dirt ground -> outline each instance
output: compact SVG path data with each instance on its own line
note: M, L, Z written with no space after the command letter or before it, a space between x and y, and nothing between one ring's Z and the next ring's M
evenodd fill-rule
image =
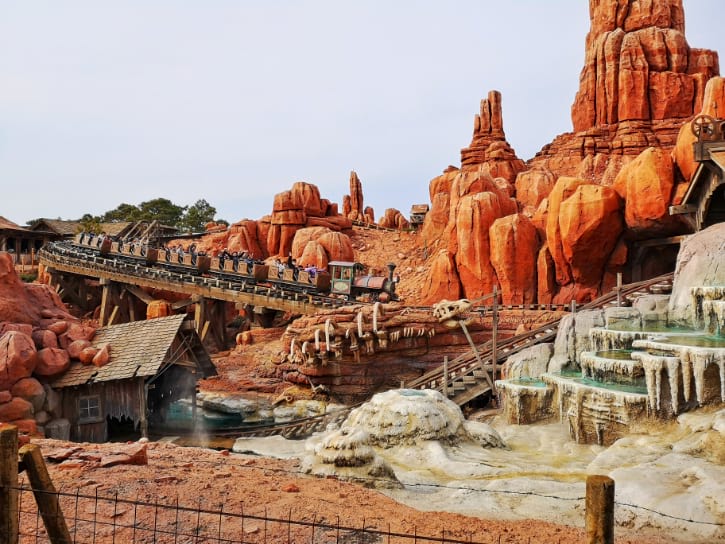
M424 512L399 504L377 491L346 482L301 474L298 463L199 448L186 448L166 443L147 443L147 464L101 467L100 457L128 446L117 444L83 444L40 439L34 441L46 456L63 448L82 447L81 451L62 462L47 462L56 489L72 494L125 499L162 505L155 508L103 501L63 499L63 509L72 532L76 531L79 542L150 542L173 541L186 542L211 540L219 535L234 541L255 542L412 542L412 539L387 537L387 532L487 543L578 543L586 541L583 529L530 520L513 522L481 519L443 512ZM205 514L202 520L198 514L183 511L183 507L233 514L243 513L247 518L242 528L238 519ZM352 539L344 527L380 529L386 536ZM662 539L646 540L634 535L619 534L617 543L662 542ZM303 525L262 522L256 516L307 522ZM198 541L172 536L174 529L191 535L196 529ZM26 526L36 523L34 516L26 515ZM32 498L24 497L25 509L31 509ZM327 529L315 528L313 524L330 524ZM86 519L76 526L75 517ZM151 537L151 527L160 532ZM343 526L342 532L335 529L338 523ZM349 537L340 540L339 533ZM220 528L217 519L224 520ZM175 509L177 501L182 510Z

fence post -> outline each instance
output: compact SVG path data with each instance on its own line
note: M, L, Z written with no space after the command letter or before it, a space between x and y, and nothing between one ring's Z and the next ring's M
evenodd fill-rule
M448 378L449 380L448 371L448 357L444 355L443 368L443 384L442 382L443 390L443 394L445 398L448 398Z
M32 444L28 444L20 448L20 455L27 475L34 493L38 509L42 517L51 544L68 544L72 542L60 505L60 501L48 472L39 446Z
M1 423L0 428L0 544L16 544L18 540L18 500L19 496L18 485L18 434L17 427Z
M599 475L592 475L587 477L586 484L585 515L585 522L587 538L587 544L614 544L614 506L615 484L614 480L607 476Z

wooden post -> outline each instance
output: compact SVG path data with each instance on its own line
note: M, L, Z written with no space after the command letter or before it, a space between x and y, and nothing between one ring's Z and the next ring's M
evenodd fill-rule
M497 393L495 386L495 381L497 378L497 347L498 325L498 294L497 285L493 285L493 305L492 312L493 310L492 341L492 386L492 394L496 395Z
M206 299L203 297L199 297L196 301L195 312L194 317L197 334L202 335L202 330L205 325L206 319Z
M587 538L587 544L614 544L614 507L615 481L608 476L596 475L587 476L586 485L585 514L585 522Z
M443 368L443 393L446 398L448 398L448 357L444 355Z
M18 510L19 506L18 475L18 434L17 427L3 423L0 427L0 544L16 544L18 540Z
M102 287L102 296L100 313L99 318L99 325L102 327L108 324L108 320L111 312L112 296L112 282L109 280L104 278L100 278L99 282Z
M32 444L27 444L21 448L19 453L35 496L39 511L43 519L49 540L53 544L69 544L73 542L69 533L60 505L58 496L49 475L39 446Z
M140 422L140 430L143 438L148 438L147 402L148 392L148 388L145 383L144 378L139 378L139 388L140 404L139 408Z
M622 287L622 273L618 271L617 276L617 307L621 307L622 303L621 291Z
M575 299L572 299L570 305L570 309L572 314L576 314L577 307L577 303Z

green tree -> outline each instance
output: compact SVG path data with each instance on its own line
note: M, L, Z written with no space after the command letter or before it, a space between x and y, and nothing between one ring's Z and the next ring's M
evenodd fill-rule
M182 229L194 232L200 232L204 231L205 225L213 220L216 213L216 208L211 205L204 199L199 199L192 205L188 207L184 215L182 223Z
M140 213L139 219L151 221L155 220L164 225L179 227L181 226L185 211L187 210L187 206L179 206L164 198L157 198L152 200L143 202L138 206Z
M137 206L126 203L122 203L116 209L105 212L100 218L100 221L105 222L132 222L140 219L141 211Z
M81 226L81 230L85 232L92 232L100 235L101 230L102 230L100 225L101 221L100 217L96 216L86 213L78 220Z

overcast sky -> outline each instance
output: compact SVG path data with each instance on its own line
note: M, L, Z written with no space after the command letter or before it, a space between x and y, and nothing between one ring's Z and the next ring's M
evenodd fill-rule
M233 222L245 218L256 219L270 212L274 195L300 180L317 184L323 197L339 203L348 191L349 172L354 169L362 180L365 201L380 217L386 208L395 207L407 214L411 204L428 202L428 182L449 164L460 165L460 148L469 145L479 101L493 88L503 92L504 131L520 158L528 159L558 134L571 130L570 112L584 58L584 39L589 26L587 0L387 0L383 1L185 0L0 1L0 215L21 224L38 217L77 219L85 213L100 214L123 203L135 204L161 196L183 206L204 198L217 209L217 217ZM724 0L684 0L689 45L725 53Z

